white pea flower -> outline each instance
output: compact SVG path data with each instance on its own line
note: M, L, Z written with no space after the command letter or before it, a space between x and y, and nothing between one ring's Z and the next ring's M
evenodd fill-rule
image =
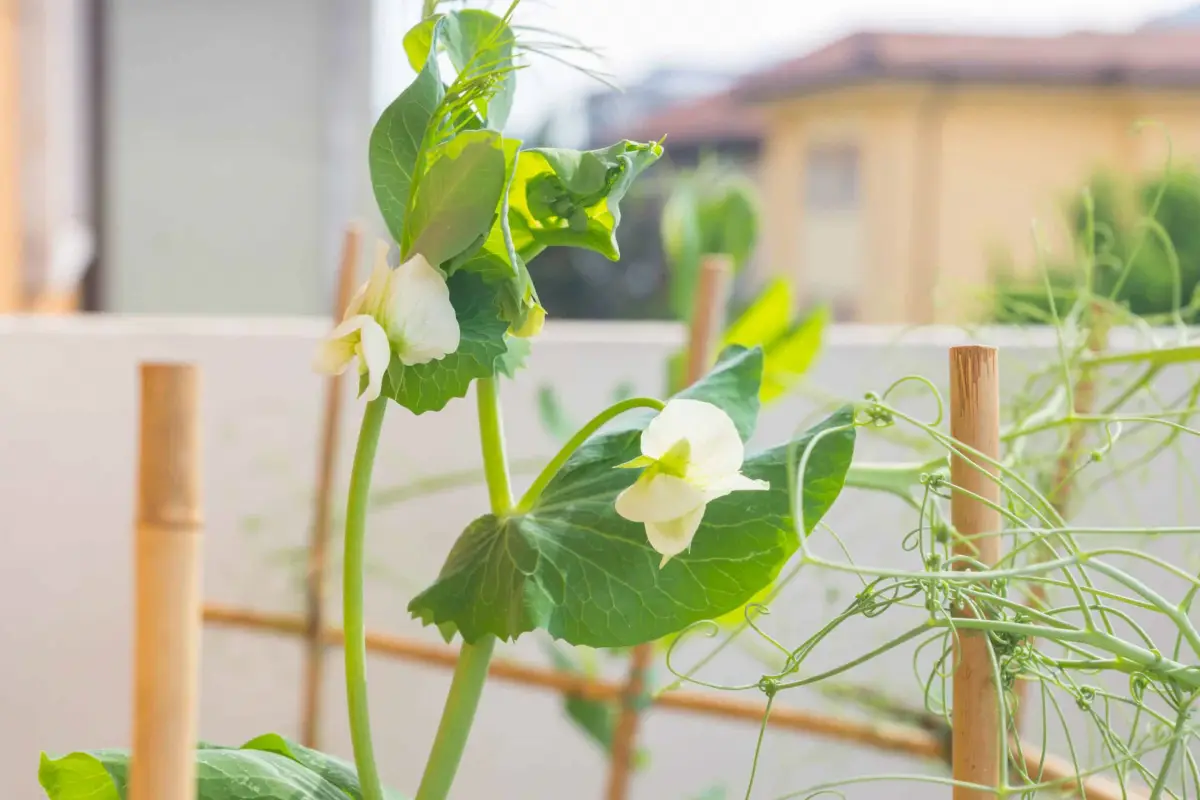
M405 365L420 364L442 358L459 348L460 330L444 276L419 253L392 271L386 263L387 246L381 245L370 279L357 291L348 306L343 320L319 347L315 364L319 371L331 374L342 374L354 359L358 359L360 372L368 375L368 383L363 395L368 400L378 399L392 353Z
M735 491L769 489L769 483L749 478L740 473L744 457L744 447L733 421L723 410L709 403L687 399L673 399L649 424L641 436L642 456L620 466L629 468L646 467L636 482L619 494L616 500L616 513L631 521L644 523L650 545L663 556L660 568L672 557L689 548L709 502Z

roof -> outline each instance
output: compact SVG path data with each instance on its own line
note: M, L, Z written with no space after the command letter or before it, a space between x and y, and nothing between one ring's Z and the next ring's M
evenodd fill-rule
M1167 29L1120 34L1076 33L1053 37L918 34L912 33L862 32L841 39L808 54L746 76L734 88L745 99L759 99L875 80L911 80L936 82L1037 83L1052 85L1122 85L1176 87L1200 87L1200 31L1193 29Z
M1166 14L1149 20L1141 26L1141 30L1157 30L1173 28L1200 26L1200 4L1190 6L1171 14Z
M757 143L762 137L765 126L765 116L761 108L745 105L731 91L727 90L667 106L661 111L642 117L630 126L604 133L640 141L656 140L666 135L668 144Z

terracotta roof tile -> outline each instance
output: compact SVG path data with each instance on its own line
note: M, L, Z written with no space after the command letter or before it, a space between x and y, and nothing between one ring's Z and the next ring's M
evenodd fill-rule
M765 116L760 108L744 104L728 90L668 106L658 112L642 118L630 127L606 131L602 138L623 137L641 141L656 140L666 135L670 144L699 144L715 142L756 142L760 140L765 126Z
M1017 83L1200 86L1200 32L1188 30L1157 30L1123 34L1077 33L1053 37L984 36L865 32L845 37L811 53L753 74L739 81L734 91L743 97L754 98L811 90L833 85L883 79Z

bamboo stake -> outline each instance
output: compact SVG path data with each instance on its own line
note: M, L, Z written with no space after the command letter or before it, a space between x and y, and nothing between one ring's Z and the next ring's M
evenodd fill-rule
M704 375L710 365L721 329L728 298L732 264L727 255L708 255L702 262L688 342L686 383L690 385ZM644 691L645 678L653 655L653 645L648 643L635 647L632 652L630 668L613 736L609 777L606 797L610 800L627 800L631 780L640 712L639 707Z
M946 760L949 755L946 738L924 729L895 723L863 722L775 704L767 721L770 727L811 734L919 758ZM489 678L571 695L592 701L610 702L620 699L626 690L622 683L517 663L503 658L494 658L489 669ZM744 700L695 691L675 691L653 698L654 707L760 725L765 713L765 704L756 700ZM307 632L304 617L208 604L204 610L204 621L210 625L297 636ZM368 632L366 639L367 652L442 668L452 668L457 664L458 650L449 646L422 642L387 634ZM1049 755L1038 771L1042 756L1041 749L1024 744L1019 750L1031 776L1062 783L1064 792L1074 789L1077 780L1069 762ZM1114 782L1093 775L1082 780L1088 800L1142 800L1146 794L1131 790L1125 795ZM343 644L343 630L335 627L323 630L321 639L327 647Z
M192 365L142 364L141 373L139 480L136 532L136 569L133 744L129 783L131 800L190 800L196 793L195 754L197 718L197 676L201 619L201 458L198 410L198 371Z
M812 733L923 758L944 758L945 748L942 738L923 730L892 723L858 722L812 711L776 706L771 711L770 724L783 728ZM621 699L626 693L626 683L589 677L557 670L525 665L496 657L490 664L489 677L521 685L542 688L595 701L609 702ZM653 703L658 707L761 724L765 709L763 702L742 700L693 691L673 691L654 698ZM204 611L205 622L211 625L256 630L284 635L304 635L305 619L296 615L268 613L209 604ZM366 643L369 652L443 668L452 668L457 664L458 650L453 647L416 641L401 637L368 632ZM326 628L321 639L328 646L340 646L344 640L341 628Z
M952 768L954 779L988 787L999 787L1001 778L1001 709L993 668L987 632L959 631L955 638L953 691ZM964 346L950 349L950 432L955 441L991 459L999 458L999 394L998 353L994 347ZM1000 531L999 513L967 492L998 505L1001 491L995 477L995 468L968 454L955 453L951 460L951 519L957 534L973 539L958 541L954 548L955 554L969 556L991 566L1000 559L1000 539L990 535ZM956 785L953 791L954 800L991 800L995 792Z
M331 503L337 454L343 390L343 376L330 376L326 382L321 435L318 458L317 480L306 577L306 645L301 700L301 743L315 749L319 744L321 696L324 673L324 647L322 638L328 581L328 553L331 534ZM358 225L350 225L345 232L338 273L338 289L333 312L334 325L338 324L344 315L356 288L356 278L362 235Z

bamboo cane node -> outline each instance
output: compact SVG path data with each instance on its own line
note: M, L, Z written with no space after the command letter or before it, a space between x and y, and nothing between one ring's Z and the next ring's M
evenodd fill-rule
M140 516L136 522L139 527L170 534L199 534L203 527L204 521L200 516L184 514L176 515L169 514Z

